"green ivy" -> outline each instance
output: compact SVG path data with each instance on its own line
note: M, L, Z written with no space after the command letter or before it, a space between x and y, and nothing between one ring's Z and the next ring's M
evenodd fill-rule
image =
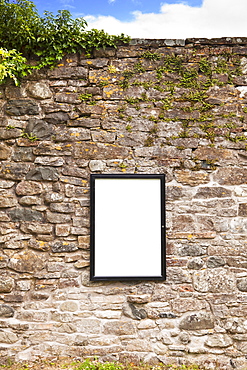
M19 82L18 78L27 75L27 73L31 71L31 68L29 68L26 62L26 58L23 57L20 53L15 50L9 50L1 48L0 49L0 83L5 82L6 78L10 78L15 81L14 82L17 86Z
M50 12L45 11L43 17L40 16L33 2L29 0L17 0L13 2L10 0L0 0L0 48L4 50L9 50L11 63L11 55L14 56L13 49L17 54L20 60L14 60L14 67L7 68L5 64L5 72L1 72L1 76L13 78L12 69L16 72L14 75L16 79L24 75L24 69L27 74L34 68L39 69L45 66L55 66L58 60L61 60L64 55L84 51L86 55L90 55L94 49L109 47L116 47L118 43L128 43L130 38L122 34L118 36L108 34L102 30L95 29L87 31L85 29L87 25L86 21L82 18L73 19L70 12L66 10L59 10L56 16ZM26 60L20 58L23 54L26 58L35 57L37 60L36 66L29 66L25 68ZM1 71L4 69L2 66Z

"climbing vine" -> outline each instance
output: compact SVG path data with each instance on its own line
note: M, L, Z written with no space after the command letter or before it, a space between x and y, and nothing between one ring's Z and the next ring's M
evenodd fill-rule
M128 43L130 38L122 34L118 36L108 34L101 30L85 30L87 23L83 18L79 18L73 19L69 11L65 10L59 10L56 16L50 12L45 12L43 17L40 16L33 2L29 0L0 0L0 47L2 51L2 58L0 59L1 69L0 82L4 81L6 77L13 78L17 85L19 78L35 69L39 69L45 66L54 66L64 55L83 51L89 56L95 48L99 48L109 46L115 47L119 43ZM28 65L24 57L29 59L33 57L36 61L35 65Z

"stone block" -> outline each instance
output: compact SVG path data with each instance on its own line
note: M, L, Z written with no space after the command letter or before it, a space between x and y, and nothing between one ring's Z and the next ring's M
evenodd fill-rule
M105 323L103 329L103 333L106 334L121 336L124 335L130 335L135 334L136 330L135 326L134 325L131 321L114 320Z
M54 79L60 79L58 80L65 79L85 79L87 78L87 74L88 72L86 68L80 66L78 67L62 67L56 68L52 70L49 70L48 73L49 78Z
M54 202L50 204L50 209L52 212L67 213L73 213L74 211L74 204L72 203L66 202L58 203Z
M59 178L58 170L52 167L38 167L34 169L33 169L27 173L26 178L27 180L42 181L42 180L49 181L57 181Z
M129 152L127 148L117 146L112 144L107 144L109 145L98 143L99 144L93 143L83 143L79 144L75 144L75 158L80 158L92 160L98 159L97 160L117 159L119 158L123 159L127 157L129 153Z
M5 112L9 115L14 116L31 115L38 115L39 113L39 107L37 103L36 102L29 99L12 99L6 104L5 108Z
M68 113L64 112L53 112L55 113L50 113L45 116L45 121L49 123L50 124L64 124L68 121L70 117L69 117Z
M239 206L238 211L238 215L241 216L246 217L247 215L247 203L240 203Z
M201 311L196 313L190 314L185 315L181 320L179 324L179 328L183 330L197 330L210 329L214 328L214 319L212 315L210 313Z
M72 252L77 250L78 248L76 244L75 243L58 241L53 243L51 249L53 253L57 253Z
M213 334L209 336L205 342L205 345L209 347L216 347L225 348L231 346L233 343L232 339L227 335L225 334Z
M195 272L193 278L193 283L194 289L200 292L224 293L225 292L233 292L236 286L235 275L230 271L221 267L214 269L208 269L201 271Z
M185 185L194 186L196 186L208 183L210 181L209 174L204 172L198 171L182 170L178 170L176 171L175 172L175 177L177 181Z
M25 129L25 131L28 135L37 137L40 140L44 140L50 138L51 134L52 136L53 131L52 127L46 122L43 120L38 119L34 118L30 118L28 123Z
M24 221L36 221L41 222L43 221L43 217L42 213L31 209L22 207L23 208L15 208L8 211L8 215L9 215L13 222Z
M0 143L0 160L4 160L10 158L11 154L11 148L3 143Z
M21 196L26 195L30 196L31 195L41 194L42 192L42 186L40 183L32 181L22 181L18 183L16 187L16 194Z
M63 302L60 306L60 310L63 311L74 312L78 310L78 303L75 301L67 301Z
M231 197L232 193L231 190L228 189L223 187L212 187L206 186L208 187L200 187L197 191L194 197L198 199L203 198L201 199L216 198L224 198Z
M246 184L247 180L247 170L246 168L232 167L223 167L225 168L220 168L215 172L214 177L214 181L218 182L221 185L237 185Z
M53 223L57 224L61 223L61 224L65 223L69 223L71 220L71 216L68 214L57 213L48 211L46 213L47 221Z
M45 257L43 256L38 255L32 251L28 250L23 251L12 255L7 266L11 269L15 271L23 273L24 272L33 273L35 272L43 269L45 264Z
M17 205L18 204L17 199L11 192L7 191L1 191L0 194L0 208L4 208L13 207Z
M49 85L45 82L39 81L41 82L32 82L27 85L27 90L30 94L33 97L37 99L47 99L51 97L52 95L52 93L49 87Z
M58 236L66 236L70 235L70 231L71 227L68 225L56 224L55 230L55 234Z
M27 233L42 234L51 234L53 230L53 225L49 224L30 222L26 223L22 223L20 228L23 232Z
M0 166L0 175L2 180L23 180L30 169L30 164L24 163L22 163L21 167L19 163L9 163L11 162L6 163L2 162Z
M18 340L18 336L15 334L11 332L3 331L1 332L0 333L0 341L1 343L12 344L17 342Z
M240 278L242 279L237 279L237 287L240 291L247 292L247 278Z
M8 293L12 291L14 287L14 280L12 278L8 277L5 277L0 280L0 293Z

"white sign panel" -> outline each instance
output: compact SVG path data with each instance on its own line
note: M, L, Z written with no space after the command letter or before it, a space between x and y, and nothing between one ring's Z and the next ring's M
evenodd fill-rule
M164 175L119 175L91 175L91 280L122 280L145 279L165 279L165 274L164 231L165 226L164 207Z

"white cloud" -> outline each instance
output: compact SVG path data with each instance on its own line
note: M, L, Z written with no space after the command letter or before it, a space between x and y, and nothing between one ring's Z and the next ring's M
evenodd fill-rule
M209 38L216 37L247 37L247 28L246 24L247 10L247 0L204 0L201 7L192 7L183 3L170 4L162 3L159 13L144 13L137 11L133 13L133 20L128 22L123 22L111 16L97 16L99 17L89 16L85 17L90 28L102 29L111 34L117 34L124 33L136 38L177 38L200 37L205 37Z

